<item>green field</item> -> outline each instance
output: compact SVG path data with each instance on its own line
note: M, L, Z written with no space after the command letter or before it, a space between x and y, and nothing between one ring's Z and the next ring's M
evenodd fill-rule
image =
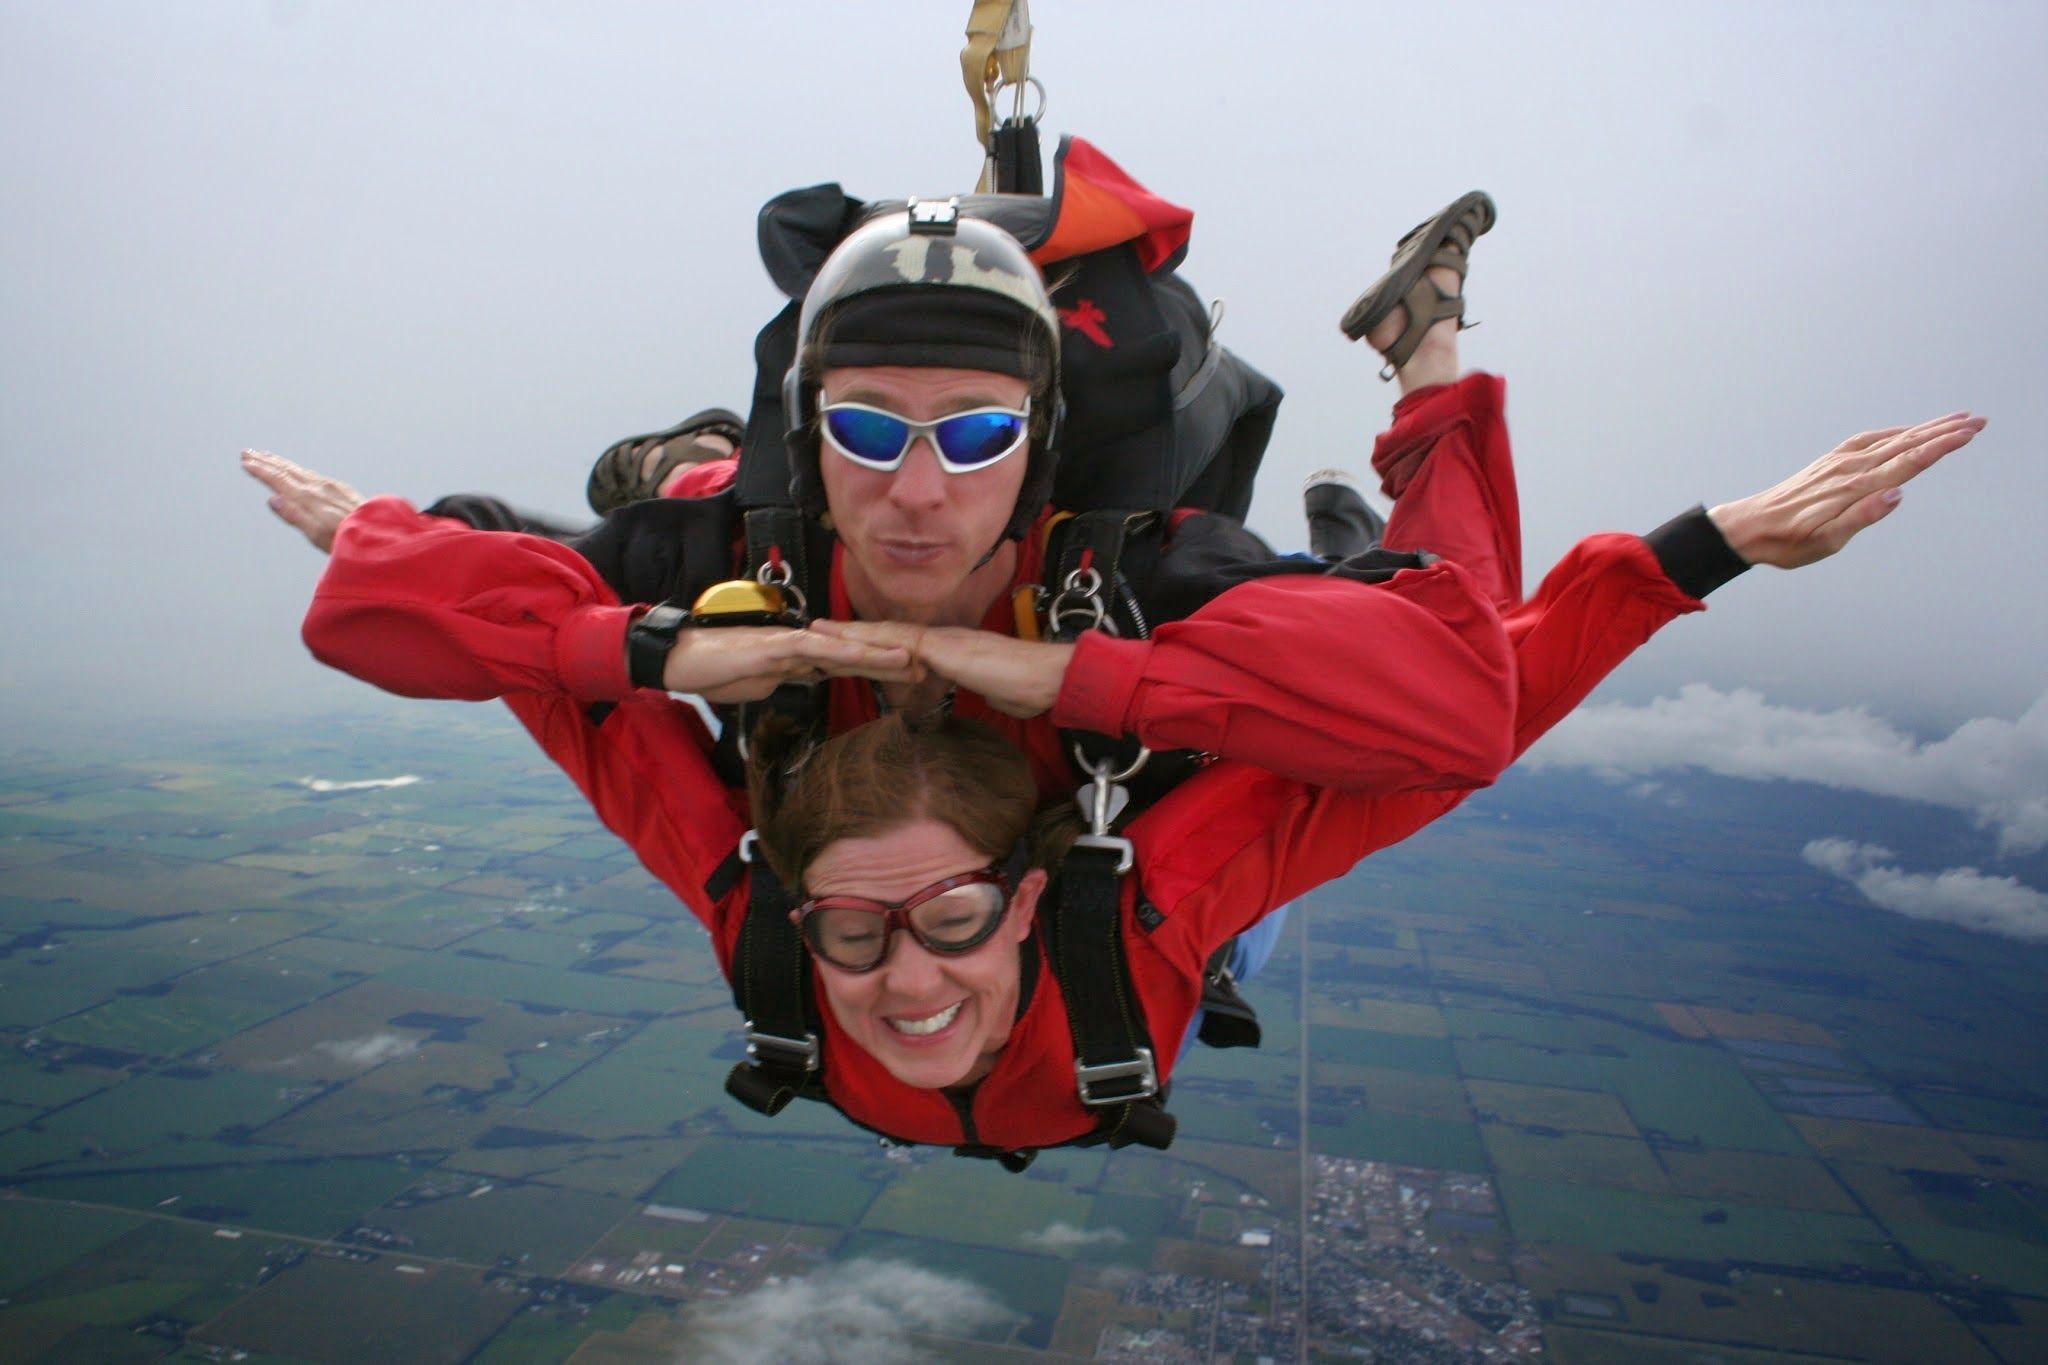
M405 964L385 974L383 979L394 985L408 985L454 995L596 1014L651 1018L671 1007L675 992L666 986L602 973L582 972L466 957L442 953L431 962Z
M408 1168L386 1161L346 1159L197 1169L136 1171L100 1176L61 1176L22 1183L23 1192L39 1197L165 1211L211 1223L241 1224L309 1237L331 1237L385 1202L417 1178Z
M1463 1050L1454 1053L1452 1039L1395 1034L1358 1029L1322 1028L1312 1030L1311 1045L1315 1058L1357 1065L1447 1075L1456 1073Z
M192 1322L207 1320L256 1287L261 1270L287 1245L255 1234L232 1238L217 1237L212 1228L172 1219L151 1219L86 1257L43 1279L15 1302L43 1316L89 1325L118 1326L159 1311Z
M1489 1168L1478 1132L1472 1125L1370 1110L1345 1111L1341 1125L1316 1124L1312 1129L1314 1150L1347 1158L1442 1169L1482 1172Z
M1532 1132L1502 1124L1486 1124L1480 1130L1493 1167L1500 1175L1539 1180L1595 1184L1658 1192L1670 1191L1670 1182L1654 1151L1637 1139L1592 1134Z
M745 1214L751 1217L849 1226L859 1220L874 1200L882 1173L870 1147L864 1149L848 1144L791 1144L754 1140L711 1143L692 1154L648 1195L648 1202Z
M953 1241L1008 1250L1034 1250L1053 1255L1072 1255L1076 1247L1044 1244L1042 1234L1059 1224L1077 1232L1090 1226L1094 1199L1063 1186L1025 1177L994 1183L972 1162L954 1161L926 1165L889 1183L859 1222L863 1231L895 1233L914 1238Z
M571 1124L586 1131L664 1133L686 1117L722 1105L731 1110L722 1088L732 1063L710 1055L724 1038L700 1025L671 1019L658 1021L641 1028L621 1044L564 1079L529 1104L527 1121L546 1127ZM770 1122L795 1126L820 1106L796 1104ZM848 1132L844 1123L828 1113L835 1131Z
M1498 1181L1514 1235L1526 1241L1561 1243L1604 1251L1714 1262L1730 1260L1783 1265L1897 1267L1897 1255L1885 1249L1886 1236L1879 1226L1861 1217L1765 1208L1590 1186L1503 1176Z
M49 1130L77 1136L108 1152L132 1151L182 1139L210 1137L231 1126L254 1128L287 1110L294 1102L277 1077L222 1070L191 1078L162 1074L140 1075L51 1115L44 1124Z
M524 1295L485 1287L475 1272L437 1265L421 1265L417 1274L401 1273L402 1259L390 1258L363 1265L312 1255L204 1326L196 1336L203 1341L312 1360L456 1362L466 1358L526 1304Z
M524 1273L558 1275L636 1207L632 1202L591 1193L538 1185L479 1185L477 1192L433 1200L404 1209L382 1208L366 1214L364 1221L411 1237L418 1254L488 1265L500 1257L515 1257Z
M0 1294L8 1294L45 1277L75 1259L103 1247L139 1227L143 1220L129 1214L101 1209L79 1209L33 1200L0 1199Z

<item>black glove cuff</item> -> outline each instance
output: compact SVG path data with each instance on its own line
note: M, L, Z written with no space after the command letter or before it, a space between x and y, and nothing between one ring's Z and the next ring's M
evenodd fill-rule
M1645 539L1672 583L1691 596L1700 599L1751 567L1729 545L1702 505L1696 506L1648 534Z
M631 624L626 637L628 678L634 687L662 688L667 658L689 616L686 610L670 605L660 605L652 608Z

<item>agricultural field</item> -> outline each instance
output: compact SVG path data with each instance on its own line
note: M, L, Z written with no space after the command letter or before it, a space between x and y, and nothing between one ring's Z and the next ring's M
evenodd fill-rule
M0 765L0 1335L9 1361L192 1359L239 1349L255 1360L667 1361L688 1353L712 1305L856 1302L905 1277L982 1311L935 1317L916 1339L934 1361L1195 1347L1242 1359L1400 1343L1418 1322L1459 1351L1526 1341L1560 1362L2030 1361L2048 1355L2048 1061L2031 1044L2048 1014L2048 952L1859 912L1801 873L1773 798L1700 784L1685 819L1586 780L1511 779L1426 835L1303 899L1274 960L1249 990L1267 1031L1261 1049L1192 1053L1176 1075L1174 1148L1048 1152L1023 1176L928 1149L884 1148L818 1104L763 1119L727 1100L734 1014L705 935L505 724L476 717L423 727L383 721L328 739L245 737L143 759L20 753ZM405 785L314 791L308 773L336 782L418 777Z

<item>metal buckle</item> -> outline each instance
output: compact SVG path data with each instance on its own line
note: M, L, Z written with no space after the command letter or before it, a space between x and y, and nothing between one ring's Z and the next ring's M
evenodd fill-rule
M786 560L780 563L765 562L757 569L755 577L759 584L779 591L784 599L780 613L781 623L800 627L808 617L808 604L806 595L795 581L794 572Z
M743 1034L746 1041L746 1053L750 1063L759 1066L764 1062L763 1051L781 1054L764 1060L785 1064L801 1060L803 1071L816 1072L819 1068L819 1043L815 1034L806 1032L800 1040L758 1031L749 1019L744 1025Z
M1116 852L1120 857L1114 874L1120 876L1129 872L1134 865L1134 846L1129 839L1119 836L1080 834L1071 841L1074 847L1098 849Z
M1131 1060L1089 1066L1077 1059L1075 1066L1079 1096L1084 1104L1096 1107L1129 1102L1152 1097L1160 1092L1152 1049L1140 1046ZM1137 1093L1098 1097L1091 1093L1091 1086L1099 1083L1126 1079L1139 1077L1140 1083Z
M1097 569L1091 568L1069 572L1047 611L1048 624L1055 635L1064 638L1081 630L1099 628L1116 635L1115 622L1108 620L1103 596L1104 581ZM1069 631L1068 620L1079 621L1078 629Z

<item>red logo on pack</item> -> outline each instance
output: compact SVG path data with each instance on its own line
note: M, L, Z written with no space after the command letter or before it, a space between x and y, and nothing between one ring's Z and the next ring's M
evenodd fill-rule
M1083 298L1077 301L1076 307L1057 309L1062 325L1080 332L1099 347L1113 348L1114 343L1101 324L1107 320L1107 315L1092 300Z

